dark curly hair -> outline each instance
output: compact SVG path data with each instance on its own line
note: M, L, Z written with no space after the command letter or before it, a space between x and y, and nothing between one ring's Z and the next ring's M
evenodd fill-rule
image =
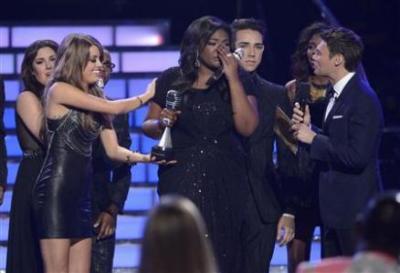
M197 19L191 23L185 32L181 43L179 64L182 75L182 81L177 84L180 88L178 88L184 91L190 88L198 75L198 67L196 67L195 62L206 45L211 36L218 30L222 29L230 36L230 29L229 25L217 17L211 16L205 16Z
M302 81L306 81L309 76L313 74L313 72L310 66L307 56L307 50L309 42L314 35L322 33L330 28L328 25L322 22L315 22L302 30L299 37L295 51L291 57L292 64L291 67L292 74L295 79Z
M21 78L23 82L25 90L28 90L32 92L40 99L43 93L44 86L38 81L34 75L33 70L33 62L39 50L43 48L48 47L57 52L58 48L58 44L52 40L37 40L31 44L26 48L23 60L21 66Z

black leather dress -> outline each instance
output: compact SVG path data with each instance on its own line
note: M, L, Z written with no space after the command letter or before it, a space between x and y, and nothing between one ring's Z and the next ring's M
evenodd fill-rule
M91 173L91 166L92 144L99 134L100 129L100 125L96 124L95 128L88 129L83 127L82 113L79 110L73 109L62 118L55 120L48 119L48 145L47 154L33 192L33 197L36 223L37 223L39 237L43 239L48 238L88 238L92 236L91 206L91 185L89 177Z

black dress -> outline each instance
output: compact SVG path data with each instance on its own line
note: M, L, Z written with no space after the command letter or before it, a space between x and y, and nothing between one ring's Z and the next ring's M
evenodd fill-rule
M171 133L177 164L159 167L159 180L158 189L159 195L173 193L187 197L197 205L205 221L216 256L220 271L226 273L241 272L241 251L239 233L243 215L243 208L249 195L244 160L240 145L235 134L232 109L229 98L226 97L228 90L224 93L218 90L217 85L213 85L212 87L204 90L192 89L185 92L182 112L172 128ZM164 109L166 95L179 77L179 71L176 67L166 71L158 78L157 83L156 94L153 101Z
M35 228L32 206L32 191L33 187L42 165L44 157L44 151L42 146L30 132L20 117L16 113L16 128L18 140L22 151L23 151L23 156L19 166L13 190L10 214L10 219L8 239L6 272L14 272L18 273L23 272L27 272L38 273L43 271L39 242Z
M35 214L39 237L42 239L51 238L87 238L92 237L91 204L91 185L89 176L91 173L91 166L92 144L99 134L99 124L97 123L95 128L89 129L83 127L83 122L81 118L81 111L72 108L63 118L55 120L47 119L48 125L48 147L46 157L42 168L33 191L33 195Z

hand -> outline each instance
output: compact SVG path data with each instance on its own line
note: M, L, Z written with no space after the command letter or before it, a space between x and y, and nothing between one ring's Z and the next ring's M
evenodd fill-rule
M305 112L303 113L304 112L300 109L300 105L297 101L294 106L293 111L292 120L291 120L293 124L303 123L307 126L310 126L311 122L311 116L309 111L309 107L307 104L305 107Z
M282 215L279 220L277 228L277 236L276 240L280 247L281 246L288 244L291 240L292 241L295 235L295 224L294 217L286 216L287 215Z
M2 205L4 200L4 195L5 191L3 186L0 185L0 205Z
M230 53L226 47L225 47L220 46L217 50L218 54L218 57L222 63L223 71L228 80L236 78L238 78L238 66L239 66L238 62L231 52Z
M144 103L148 102L148 101L154 97L155 93L156 86L156 82L157 78L154 78L147 86L146 91L140 96L143 96L145 99Z
M293 124L291 128L294 132L294 137L299 141L307 144L311 144L314 139L316 135L316 133L308 126L307 126L303 123L296 123L298 124Z
M167 127L172 127L175 123L178 117L178 116L181 112L182 111L178 111L170 110L166 108L165 108L161 111L159 121L162 126L164 127L169 126Z
M111 236L115 231L115 220L113 216L107 212L101 212L93 226L96 229L97 233L97 240L103 239L103 238Z

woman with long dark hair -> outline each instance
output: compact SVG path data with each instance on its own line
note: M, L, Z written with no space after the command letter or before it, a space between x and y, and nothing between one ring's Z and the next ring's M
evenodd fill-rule
M26 272L39 273L43 271L39 244L39 240L36 233L33 216L31 195L34 183L38 175L43 162L45 152L43 134L43 109L41 102L43 92L53 70L58 44L51 40L38 40L27 47L21 66L21 76L24 86L24 90L18 95L16 103L16 130L19 144L23 153L13 189L12 201L10 213L10 218L8 242L6 271L11 273L14 272Z
M293 192L295 197L292 203L296 206L295 231L295 236L291 243L288 244L288 273L294 273L299 263L310 259L311 245L315 228L322 225L319 214L318 191L318 175L315 169L315 163L308 157L308 153L302 149L300 144L299 152L295 158L293 155L288 155L291 167L281 167L281 172L286 182L290 181L290 187ZM291 109L296 101L308 105L312 116L312 123L322 128L322 124L326 105L326 95L329 84L328 78L315 75L311 64L311 59L316 47L321 41L320 34L330 27L324 23L317 22L310 25L301 31L295 51L292 56L292 73L294 79L286 84ZM295 170L291 174L289 170Z
M221 272L228 273L241 272L241 260L239 231L245 206L249 193L246 177L245 163L237 135L248 136L255 130L258 122L255 97L244 92L252 90L243 87L238 71L238 63L230 51L230 28L226 23L215 17L206 16L193 21L187 29L183 38L180 51L179 67L173 67L163 72L156 82L156 94L150 105L143 127L145 133L154 138L160 137L166 125L163 121L166 117L173 122L168 124L171 128L171 134L177 164L159 167L159 176L158 193L162 196L169 193L179 194L188 198L198 207L206 223L208 232L205 236L209 236L213 245ZM180 112L166 109L166 94L171 88L183 93L183 105Z

